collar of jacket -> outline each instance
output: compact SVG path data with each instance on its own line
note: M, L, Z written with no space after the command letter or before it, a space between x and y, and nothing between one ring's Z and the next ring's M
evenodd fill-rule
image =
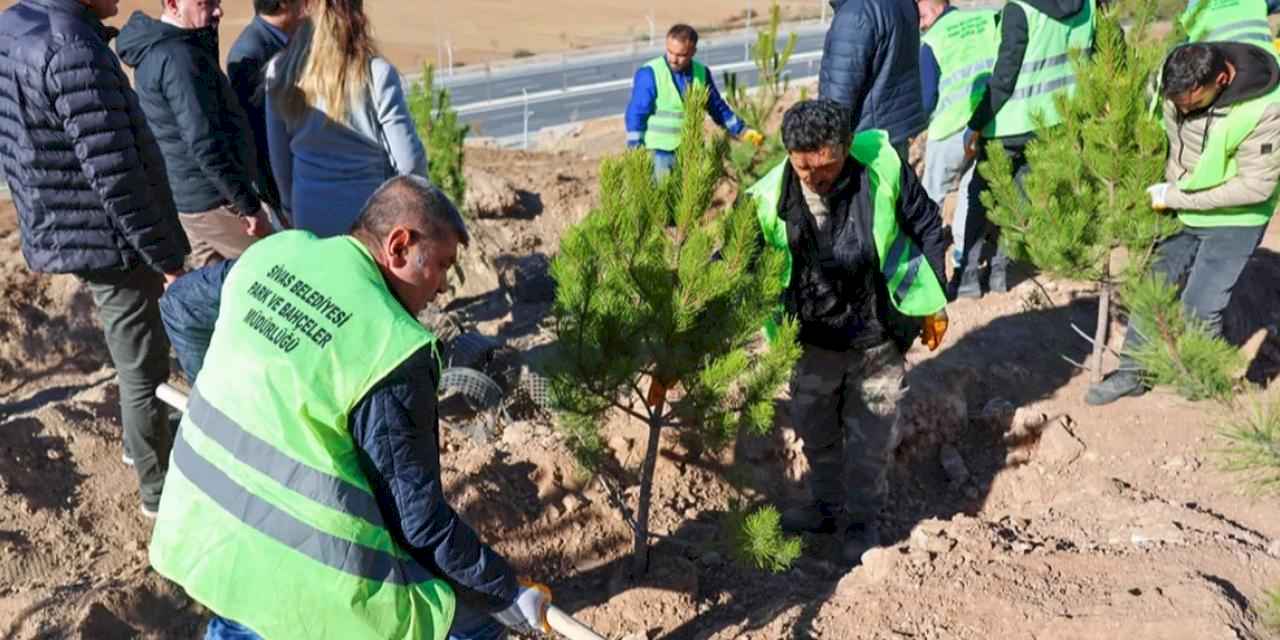
M23 0L28 4L43 8L48 11L54 11L71 14L87 23L103 38L104 42L108 42L120 33L118 29L106 25L86 6L75 0Z
M1270 92L1280 83L1280 67L1274 54L1254 45L1241 43L1216 43L1214 47L1219 48L1236 69L1236 76L1215 101L1213 108L1223 108L1255 98Z

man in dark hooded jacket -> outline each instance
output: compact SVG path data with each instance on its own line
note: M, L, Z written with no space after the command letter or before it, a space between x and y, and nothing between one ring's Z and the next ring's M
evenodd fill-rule
M219 0L165 0L162 17L158 20L136 11L122 30L116 46L124 62L135 68L135 85L148 120L160 144L181 223L191 241L193 266L200 267L228 258L238 257L256 238L267 234L271 229L255 189L256 159L249 121L220 66L217 28L222 14Z
M905 159L908 139L924 130L928 122L922 104L918 61L920 42L918 26L919 16L914 2L903 0L830 0L835 13L824 44L819 80L819 96L833 101L851 110L851 126L855 133L871 129L884 129L897 152Z
M1003 9L999 20L1001 36L997 58L984 95L964 132L967 156L976 154L979 164L986 159L986 144L979 144L982 139L1002 145L1012 160L1016 180L1021 181L1026 168L1025 147L1036 135L1038 126L1053 126L1061 122L1054 103L1055 96L1072 92L1076 83L1069 51L1092 49L1096 0L1010 0ZM987 187L987 180L978 171L970 184L962 254L949 290L952 297L981 297L979 261L987 240L998 243L998 230L989 224L979 196ZM990 261L989 290L999 292L1007 290L1006 272L1008 259L998 247ZM1032 115L1038 112L1043 113L1043 121L1036 121Z

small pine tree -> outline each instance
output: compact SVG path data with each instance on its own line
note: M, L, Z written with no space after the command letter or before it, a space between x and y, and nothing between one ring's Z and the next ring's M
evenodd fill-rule
M407 97L409 108L419 134L425 145L429 161L429 179L437 186L465 213L466 181L463 173L464 157L464 141L469 131L469 126L459 122L457 113L452 106L449 90L434 85L434 67L428 64L424 66L421 78L411 85Z
M775 507L768 505L762 506L749 513L739 505L732 505L724 520L725 538L730 541L730 553L736 561L745 566L777 573L787 571L803 551L803 540L798 536L788 536L782 531L780 514Z
M1178 231L1181 225L1172 213L1152 211L1147 186L1163 181L1167 144L1162 126L1150 110L1149 90L1169 47L1180 37L1176 32L1161 40L1150 33L1158 6L1157 0L1128 0L1098 14L1093 55L1072 54L1077 86L1073 95L1056 100L1063 122L1054 128L1039 128L1040 136L1026 147L1028 165L1021 187L1014 180L1011 162L999 143L988 144L989 160L978 167L991 186L981 197L992 221L1002 227L1001 243L1013 259L1029 262L1053 276L1097 282L1101 293L1091 369L1093 382L1100 382L1112 298L1116 293L1128 305L1131 321L1150 342L1134 355L1156 384L1174 383L1178 390L1196 397L1219 397L1231 385L1237 360L1226 342L1210 336L1183 315L1175 287L1148 275L1158 241ZM1133 16L1127 32L1120 24L1121 14Z
M782 12L776 2L771 5L769 24L757 33L757 39L750 50L757 72L757 85L754 92L739 81L736 73L723 74L726 101L748 126L762 132L767 131L767 123L790 86L785 69L793 54L797 43L797 35L793 32L788 34L782 48L778 48ZM752 184L786 154L779 134L776 132L767 136L760 148L743 141L731 142L728 158L736 181L742 185Z
M1273 633L1280 634L1280 588L1265 592L1266 599L1262 611L1264 625Z
M1227 446L1222 452L1226 470L1244 474L1247 484L1255 491L1268 494L1280 494L1280 399L1268 401L1256 400L1248 405L1250 410L1245 416L1232 420L1222 429L1221 436L1227 440Z
M714 188L723 175L724 141L707 142L703 124L706 88L689 91L675 171L655 186L651 155L640 149L602 162L600 203L566 234L550 270L558 285L553 314L558 353L551 368L551 388L561 425L581 463L589 467L601 461L602 444L599 431L611 411L620 411L648 425L647 444L639 476L639 499L635 508L633 573L647 570L650 504L661 435L667 429L696 434L713 447L728 444L740 430L763 433L773 425L773 400L799 356L795 322L785 322L779 339L767 348L760 348L760 327L775 310L782 291L783 254L762 244L753 205L745 200L723 212L710 210Z

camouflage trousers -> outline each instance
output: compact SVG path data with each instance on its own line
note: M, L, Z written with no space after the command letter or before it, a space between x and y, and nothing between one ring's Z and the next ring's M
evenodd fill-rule
M851 522L872 523L877 519L887 497L887 476L897 436L898 404L904 393L905 360L898 349L887 341L867 349L836 352L807 345L794 371L791 386L791 416L794 427L803 441L803 450L810 467L808 482L813 500L835 506L843 505Z

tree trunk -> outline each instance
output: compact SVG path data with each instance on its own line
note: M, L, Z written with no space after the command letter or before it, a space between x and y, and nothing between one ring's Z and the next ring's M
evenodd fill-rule
M1099 299L1098 313L1094 339L1091 367L1091 383L1096 384L1102 382L1104 373L1103 366L1103 360L1105 355L1110 322L1110 306L1113 290L1113 286L1110 281L1110 255L1109 253L1103 267L1103 277Z
M632 563L632 576L644 575L648 569L648 558L649 518L652 496L652 486L658 457L661 431L660 407L649 420L649 435L645 455L643 460L640 481L640 491L636 514L635 533Z

